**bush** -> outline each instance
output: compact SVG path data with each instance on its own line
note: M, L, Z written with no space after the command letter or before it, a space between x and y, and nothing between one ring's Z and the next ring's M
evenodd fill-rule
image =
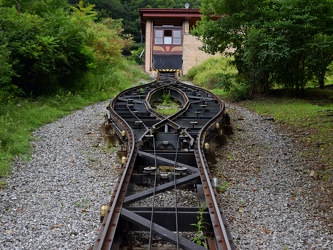
M251 87L243 82L240 83L236 84L232 84L228 92L229 96L229 98L233 101L239 101L244 100L249 98L250 94L249 95Z
M187 75L188 79L193 81L200 86L211 90L216 89L221 89L229 94L229 98L235 101L241 100L247 98L250 91L250 87L242 81L238 79L238 72L232 64L233 62L232 57L220 56L222 57L214 57L210 58L199 65L190 69Z
M136 43L135 43L131 46L130 51L130 55L128 57L130 60L134 61L140 65L143 65L144 63L144 46L140 44Z
M60 87L64 87L69 83L66 79L78 76L86 70L93 59L93 53L86 49L82 28L74 23L70 18L65 16L64 13L58 12L49 15L45 18L27 13L18 14L16 10L12 8L0 8L0 20L2 27L2 36L6 37L7 48L10 52L9 59L13 63L12 68L15 73L12 77L12 83L21 89L27 94L39 95L52 92L56 90Z
M7 47L7 46L6 42L5 44L6 38L1 36L4 33L0 33L0 41L3 41L3 43L0 47L0 103L6 104L7 103L14 100L16 97L22 94L22 91L16 86L11 83L12 79L15 75L15 73L13 69L13 63L11 62L10 55L10 51Z
M121 36L122 31L121 24L120 20L114 20L109 18L104 20L100 23L90 22L87 23L87 46L89 46L94 53L98 61L105 62L113 64L118 62L122 55L122 52L125 47L129 47L132 43L131 37L125 37L127 38Z
M199 65L190 69L188 72L187 76L189 80L192 80L199 85L210 89L214 87L221 82L221 75L227 75L234 76L237 74L237 70L232 65L232 58L230 57L220 56L222 57L212 57L206 60Z

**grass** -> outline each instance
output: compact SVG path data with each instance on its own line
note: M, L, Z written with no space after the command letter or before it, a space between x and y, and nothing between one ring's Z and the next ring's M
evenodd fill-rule
M167 94L163 94L160 99L156 100L154 104L156 112L157 112L163 115L164 116L170 116L174 114L180 110L181 108L181 106L179 102L175 99L170 96L172 95Z
M231 185L231 183L226 181L221 181L221 179L218 183L218 186L216 188L218 192L222 193L228 190L228 189Z
M100 67L94 72L92 72L85 77L86 85L86 89L73 93L69 91L63 91L53 96L43 97L35 99L30 98L17 100L16 101L2 106L0 112L0 177L10 175L12 162L17 155L28 160L31 153L31 148L32 132L43 125L54 121L74 111L96 102L103 101L111 98L122 90L133 86L133 83L138 83L140 79L148 77L137 66L124 60L115 67Z

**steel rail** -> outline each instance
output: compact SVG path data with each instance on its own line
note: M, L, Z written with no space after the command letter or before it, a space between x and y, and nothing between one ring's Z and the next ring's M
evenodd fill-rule
M177 201L177 196L174 211L175 223L174 227L168 228L169 226L157 223L161 220L161 213L165 212L171 216L169 208L157 208L158 213L155 221L155 206L135 212L128 206L132 203L174 188L176 196L178 185L193 185L202 186L204 199L209 213L204 212L205 218L210 220L215 240L207 242L209 249L230 250L235 248L223 214L219 207L216 190L210 183L211 178L204 150L204 143L216 134L215 125L224 121L224 104L219 98L208 91L198 87L187 85L166 77L166 83L156 81L152 83L136 87L123 91L112 100L108 109L110 113L109 122L116 134L124 143L127 150L127 160L123 167L123 173L118 180L110 201L109 206L93 249L119 249L120 243L115 238L117 230L128 230L133 226L127 227L126 223L132 224L161 238L183 249L204 249L203 247L179 235L178 228L187 228L184 223L178 224L179 218L186 216L182 207L178 212ZM148 164L152 160L156 168L153 188L135 194L127 194L127 190L133 174L141 159ZM183 105L182 109L175 114L167 118L157 113L151 106L152 101L163 91L169 91L173 97L179 100ZM173 182L160 183L157 187L157 165L163 163L173 166ZM174 143L171 150L165 153L174 154L174 159L161 151L155 151L159 143L167 145ZM175 170L177 166L187 169L187 174L177 179ZM137 128L131 128L130 124L134 118L143 124L143 132ZM141 147L153 139L153 152ZM150 220L144 218L144 211L150 210ZM178 151L183 147L180 141L188 144L188 150L185 145L185 151ZM124 103L129 112L122 109ZM151 248L151 236L148 243ZM193 165L191 154L196 165ZM142 94L136 95L139 90ZM122 135L124 130L126 135Z
M212 122L205 125L199 133L197 141L198 145L197 149L195 149L195 153L197 156L198 167L200 172L200 176L202 180L203 187L204 193L205 191L205 196L210 213L216 238L218 243L216 248L220 250L225 249L230 250L234 249L233 243L229 241L230 236L224 226L220 226L221 222L224 225L224 221L220 212L220 208L218 207L218 203L216 199L216 192L213 188L210 181L211 178L206 166L208 166L204 153L204 147L205 135L204 131L205 131L211 126ZM221 111L214 117L216 118L220 116L224 110L224 105L221 104ZM216 119L212 119L213 122Z
M118 114L114 112L113 114L118 123L122 125L127 134L128 138L129 153L128 156L129 161L127 161L125 166L123 167L124 171L117 183L109 204L109 208L106 213L100 232L93 249L96 250L111 249L112 244L115 237L116 227L119 220L122 205L133 169L134 160L136 156L137 149L135 145L134 135L130 127ZM116 99L115 99L111 103L113 106ZM109 111L112 112L112 109Z

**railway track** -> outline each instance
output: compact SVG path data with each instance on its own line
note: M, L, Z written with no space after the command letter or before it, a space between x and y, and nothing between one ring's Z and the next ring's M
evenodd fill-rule
M206 156L209 151L209 144L212 139L222 135L224 125L228 124L228 118L224 112L224 103L217 97L206 90L179 82L172 73L166 74L161 73L155 82L131 88L122 92L111 101L108 107L107 126L112 142L121 145L118 155L122 170L108 205L103 207L105 211L99 233L93 249L162 249L162 244L166 245L165 249L235 249L234 245L218 201L217 195L207 161ZM171 116L164 116L154 110L154 105L165 94L180 103L180 110ZM191 206L182 204L181 190L189 190L195 198ZM130 238L137 232L141 233L141 248L130 243ZM164 205L160 205L156 200L159 195L169 200ZM156 242L164 242L159 244L156 248Z

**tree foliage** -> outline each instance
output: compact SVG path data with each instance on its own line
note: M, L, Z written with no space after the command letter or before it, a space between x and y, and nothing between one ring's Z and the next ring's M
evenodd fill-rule
M58 9L62 9L67 7L68 5L66 0L33 0L35 1L27 0L2 0L2 3L0 0L0 6L16 8L18 13L22 13L27 12L34 14L42 15L48 13L50 13Z
M55 13L44 18L34 14L26 13L19 14L14 8L0 8L0 21L3 33L6 38L6 46L10 53L11 61L16 62L11 66L15 73L12 77L12 83L28 94L38 94L50 92L61 86L65 87L68 83L67 79L79 72L85 71L88 65L93 59L92 54L86 53L82 27L77 25L68 17L62 14Z
M14 75L15 77L15 73L12 67L12 63L10 60L10 52L6 47L6 45L0 45L0 103L7 102L11 100L16 96L22 92L15 86L11 84L11 80ZM0 40L5 39L4 37L1 37L1 32L0 34Z
M94 10L95 5L90 5L84 6L84 4L82 0L80 0L77 6L70 6L73 12L72 16L76 19L76 21L82 24L92 21L94 21L97 17L98 13L95 11Z
M0 101L4 101L4 96L14 96L22 91L27 95L37 95L51 93L61 88L83 88L74 84L75 80L80 78L92 68L101 63L115 63L121 56L123 48L130 45L131 37L123 37L121 22L116 20L108 19L101 22L96 22L97 12L93 10L93 5L84 5L83 1L79 1L77 5L70 8L66 1L49 0L45 1L40 0L30 1L26 0L18 1L5 0L0 3L0 75Z
M266 93L274 85L283 85L301 92L308 82L316 78L323 87L323 77L329 65L332 61L333 36L333 7L331 0L320 0L316 1L304 0L225 0L221 1L203 0L202 9L204 17L199 26L194 32L204 43L203 49L210 53L224 52L226 48L232 46L235 50L235 63L242 80L248 83L254 93ZM222 17L217 20L211 20L212 15Z
M122 24L120 19L116 19L108 18L104 19L99 22L94 21L96 18L98 13L94 9L95 4L84 6L84 4L81 0L77 6L78 7L70 6L73 11L72 16L74 21L81 25L85 27L85 39L87 47L93 52L97 60L108 63L116 63L121 56L123 49L130 46L132 42L132 39L130 35L123 35L123 29Z

